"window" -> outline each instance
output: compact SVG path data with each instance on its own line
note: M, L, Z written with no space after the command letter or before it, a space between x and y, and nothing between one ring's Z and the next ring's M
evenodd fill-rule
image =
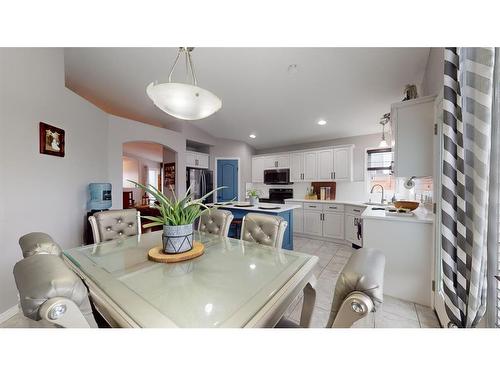
M381 185L384 189L384 198L389 200L396 190L396 181L392 174L393 152L391 148L380 148L378 149L371 149L367 150L367 169L368 191L369 193L375 185ZM373 194L382 194L376 187Z

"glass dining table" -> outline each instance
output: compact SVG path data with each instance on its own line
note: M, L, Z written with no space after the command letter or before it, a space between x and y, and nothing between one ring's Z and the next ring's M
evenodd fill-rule
M66 262L88 285L93 304L112 327L178 327L195 328L224 327L274 327L288 307L300 293L304 292L304 300L300 324L305 327L309 325L316 295L314 287L316 281L312 270L319 259L315 256L294 251L282 250L249 242L198 232L194 233L195 240L204 244L205 250L203 256L183 262L166 264L148 260L148 250L161 244L161 230L98 244L69 249L63 252Z

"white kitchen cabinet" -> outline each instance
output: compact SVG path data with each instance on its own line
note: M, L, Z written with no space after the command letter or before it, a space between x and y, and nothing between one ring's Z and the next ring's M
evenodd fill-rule
M322 219L322 215L321 211L304 209L304 213L303 218L304 220L303 224L304 230L303 228L304 234L306 234L318 236L322 236L323 232L323 227L321 217Z
M334 180L334 149L326 149L317 151L317 180Z
M394 155L394 175L397 177L409 177L414 176L421 177L433 175L433 147L434 125L434 106L435 96L428 96L393 104L391 107L391 136Z
M344 239L344 212L324 212L322 218L323 216L323 224L322 222L323 230L323 237L326 237L336 239Z
M186 167L203 168L209 169L209 155L207 154L196 152L190 151L186 151Z
M304 231L304 212L303 208L298 208L293 210L293 232L296 233L303 233Z
M317 180L317 152L315 151L306 151L308 152L304 152L304 164L303 177L303 181L313 181Z
M252 160L252 182L259 183L263 183L264 179L264 173L266 158L264 157L253 157Z
M333 170L334 174L333 179L336 181L352 181L353 175L353 147L352 146L348 147L341 147L333 149Z
M304 153L300 152L301 153L292 153L290 156L290 180L293 182L302 182L303 180L304 164Z

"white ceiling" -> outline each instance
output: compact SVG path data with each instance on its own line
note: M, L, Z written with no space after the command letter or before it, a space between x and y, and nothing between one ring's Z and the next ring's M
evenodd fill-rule
M378 121L383 113L389 112L391 103L402 100L404 86L409 83L421 84L429 52L429 48L196 48L192 54L200 86L211 91L220 97L223 103L222 110L210 117L192 123L214 136L244 141L258 149L328 139L375 133L380 131ZM183 122L168 115L155 107L144 91L151 81L166 82L177 48L70 48L65 50L66 86L110 113L173 129L179 128ZM179 64L174 75L175 81L182 81L185 76L184 64ZM296 73L288 73L289 64L297 64ZM323 128L315 124L321 118L329 122ZM253 140L248 137L251 132L258 137Z
M123 145L123 154L127 156L133 156L161 163L163 162L163 146L160 144L145 142L130 142Z

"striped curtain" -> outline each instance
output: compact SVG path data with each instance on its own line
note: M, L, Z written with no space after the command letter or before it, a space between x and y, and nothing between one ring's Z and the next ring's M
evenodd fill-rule
M491 159L493 88L493 77L495 58L495 48L446 48L444 62L443 125L443 152L441 250L446 311L451 323L458 327L475 327L486 312L487 282L487 256L489 193L489 179Z

